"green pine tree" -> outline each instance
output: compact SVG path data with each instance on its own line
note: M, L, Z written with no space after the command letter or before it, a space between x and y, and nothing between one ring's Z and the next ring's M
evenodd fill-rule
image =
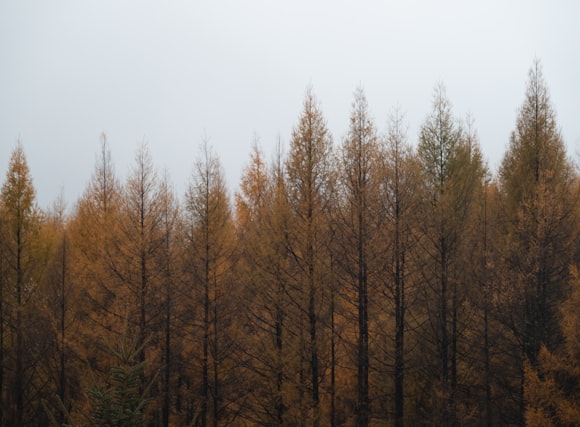
M81 427L141 427L146 425L146 409L151 400L147 397L151 385L155 380L155 375L146 387L142 387L142 375L144 367L144 362L139 362L139 355L146 342L137 348L136 341L129 341L125 339L119 342L117 349L109 348L109 352L117 360L117 364L112 367L106 385L97 385L86 391L91 403L90 411L87 416L88 422ZM65 406L60 401L60 406L71 424L64 424L63 427L75 427ZM51 417L54 424L58 424L55 419Z
M90 427L111 427L115 426L132 427L144 426L145 411L150 399L146 398L148 387L141 391L141 378L144 367L144 362L138 362L141 348L132 343L121 342L117 350L111 349L111 354L118 360L118 365L111 368L108 384L104 386L97 386L86 391L93 403Z

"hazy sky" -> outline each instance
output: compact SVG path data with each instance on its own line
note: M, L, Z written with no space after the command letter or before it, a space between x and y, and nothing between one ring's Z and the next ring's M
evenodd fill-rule
M63 188L69 206L75 203L91 177L102 131L107 133L118 175L122 180L132 166L136 147L146 140L158 171L168 168L177 193L182 196L204 134L221 160L231 190L236 191L255 133L269 159L279 136L287 147L291 130L298 120L306 87L312 84L337 145L347 130L353 92L359 84L364 88L378 128L384 132L388 112L397 104L407 114L409 141L416 145L419 126L430 111L434 84L444 82L456 116L473 115L485 157L495 169L505 150L523 98L529 69L535 57L540 57L564 139L573 158L577 161L580 145L580 2L576 1L264 1L155 1L91 0L52 1L0 0L0 180L4 182L9 156L19 138L23 144L42 208L51 205Z

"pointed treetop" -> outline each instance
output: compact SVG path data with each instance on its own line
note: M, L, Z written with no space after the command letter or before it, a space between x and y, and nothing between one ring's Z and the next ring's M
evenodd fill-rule
M19 140L12 152L5 180L2 187L1 196L1 201L4 209L11 211L17 210L22 213L30 213L33 211L35 202L35 191L23 147Z
M565 147L556 120L556 115L551 104L548 87L544 79L541 63L537 58L529 71L529 76L524 101L519 110L515 128L511 135L509 147L502 161L499 172L500 181L504 189L516 203L526 198L540 182L565 182L570 176L571 166L566 158Z
M441 191L451 172L451 165L462 136L462 132L460 127L453 116L451 103L447 97L445 87L441 82L435 86L433 97L432 111L427 117L420 130L418 150L418 154L422 164L423 169L432 191L438 192Z

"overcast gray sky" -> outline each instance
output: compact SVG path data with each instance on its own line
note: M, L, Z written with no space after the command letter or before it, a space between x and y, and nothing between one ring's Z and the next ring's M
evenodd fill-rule
M204 133L221 160L231 191L237 190L241 171L247 161L254 134L258 134L265 153L270 157L279 135L286 146L299 116L306 87L312 84L337 145L346 132L354 88L363 86L379 130L384 130L389 111L397 104L406 113L410 142L416 145L418 128L430 111L434 84L443 81L457 117L473 116L485 157L495 169L505 150L524 94L529 69L537 56L541 61L562 132L572 158L578 159L580 139L580 1L253 1L132 1L108 0L90 1L0 0L0 175L3 183L10 154L19 137L23 143L41 207L49 207L63 188L69 206L75 203L91 177L102 131L107 133L118 175L123 179L132 165L138 143L146 140L158 170L168 169L177 192L182 196Z

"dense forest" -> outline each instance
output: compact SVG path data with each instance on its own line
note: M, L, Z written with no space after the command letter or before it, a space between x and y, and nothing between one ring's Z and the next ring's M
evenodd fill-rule
M175 194L167 174L159 174L145 144L138 147L130 175L121 183L104 134L89 184L73 206L58 199L51 209L40 210L21 142L13 150L0 193L0 426L84 425L89 426L415 426L422 425L533 426L580 425L580 246L578 242L580 176L565 149L539 61L531 66L526 90L508 146L497 173L489 170L481 152L473 121L457 119L442 84L435 86L431 110L422 124L415 144L401 112L394 110L386 130L377 130L362 88L354 92L348 133L338 142L333 140L313 90L306 90L302 111L290 136L289 148L265 155L255 143L235 195L229 193L220 162L207 142L202 142L185 195Z

